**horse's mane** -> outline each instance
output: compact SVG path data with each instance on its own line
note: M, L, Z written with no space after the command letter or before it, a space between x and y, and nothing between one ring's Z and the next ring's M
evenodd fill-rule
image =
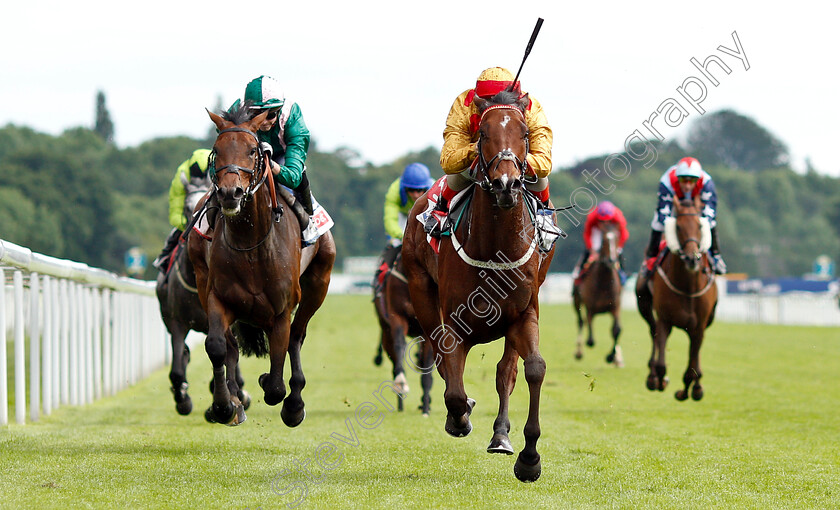
M523 108L518 103L521 97L518 92L503 90L490 98L487 107L495 105L510 105L515 106L519 109L524 112Z
M244 102L237 102L232 106L230 110L220 112L220 116L224 119L238 125L242 124L252 119L260 111L251 109L252 101L246 101Z

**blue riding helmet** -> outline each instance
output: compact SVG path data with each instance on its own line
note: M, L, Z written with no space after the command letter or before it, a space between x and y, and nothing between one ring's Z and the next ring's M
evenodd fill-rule
M402 204L407 203L408 199L406 189L428 189L434 184L434 180L430 177L430 172L427 166L421 163L414 162L406 166L400 179L400 196Z

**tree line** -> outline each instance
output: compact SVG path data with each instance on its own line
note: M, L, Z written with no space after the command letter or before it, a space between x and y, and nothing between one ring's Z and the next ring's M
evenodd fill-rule
M183 136L152 139L135 147L120 149L113 144L113 124L98 111L95 129L72 128L55 137L23 126L7 125L0 130L0 238L50 256L69 259L121 273L126 250L139 245L151 260L157 255L168 233L168 188L177 166L198 147L212 147L212 132L204 140ZM631 236L624 250L629 271L639 267L649 236L659 178L668 167L687 154L697 157L716 182L719 197L718 220L721 249L731 271L761 277L799 275L810 271L815 258L823 253L840 260L840 178L825 176L812 169L801 175L791 170L786 145L752 120L731 110L710 113L694 122L685 142L649 142L659 155L648 169L640 165L608 195L597 195L620 206L627 219ZM431 147L380 166L362 162L360 155L347 147L323 153L315 140L311 143L307 165L313 192L333 217L339 264L345 256L377 256L386 240L382 219L384 193L408 163L418 161L427 165L435 176L440 176L439 147ZM572 191L588 185L585 171L600 168L608 155L598 155L566 168L555 168L550 177L552 198L557 207L569 205ZM561 215L558 223L570 236L558 242L552 271L570 271L583 250L582 223L577 225ZM155 269L148 267L144 277L153 279Z

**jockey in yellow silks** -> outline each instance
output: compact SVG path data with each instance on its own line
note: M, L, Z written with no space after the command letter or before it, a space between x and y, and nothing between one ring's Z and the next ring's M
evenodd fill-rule
M475 182L469 174L470 167L479 155L477 146L480 115L474 100L475 96L488 99L511 86L514 77L509 70L499 67L493 67L484 70L477 79L475 88L464 91L455 100L450 109L443 134L444 142L441 152L440 163L447 177L440 197L426 224L426 231L435 238L440 236L439 220L447 214L449 203L456 194ZM549 204L549 187L548 176L552 169L551 157L553 138L553 134L541 105L536 99L529 95L530 103L525 112L525 118L528 130L529 152L526 157L527 165L526 177L531 177L530 181L526 179L526 188L535 194L545 207ZM512 90L521 94L521 86L518 80Z

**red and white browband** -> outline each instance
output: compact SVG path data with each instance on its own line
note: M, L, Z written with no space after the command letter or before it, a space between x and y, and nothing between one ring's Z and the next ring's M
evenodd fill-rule
M493 110L502 109L509 109L514 110L520 114L524 120L525 118L524 113L517 107L513 105L505 104L500 104L498 105L493 105L484 110L481 115L480 122L483 122L484 116L489 112Z

